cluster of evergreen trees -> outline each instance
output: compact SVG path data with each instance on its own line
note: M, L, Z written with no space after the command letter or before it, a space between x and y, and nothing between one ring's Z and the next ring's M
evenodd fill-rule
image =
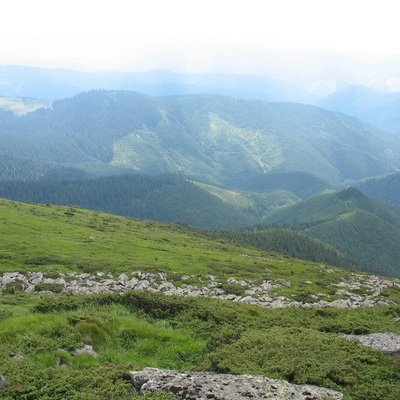
M276 228L272 228L259 230L255 229L251 230L212 230L210 229L201 231L208 237L217 240L225 240L243 246L250 246L262 250L290 256L295 258L317 262L325 263L345 268L364 269L364 264L339 251L335 248L317 239L290 229Z

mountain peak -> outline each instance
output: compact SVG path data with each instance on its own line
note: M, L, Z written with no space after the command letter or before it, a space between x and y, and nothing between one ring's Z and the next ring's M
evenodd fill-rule
M349 187L341 191L336 194L336 197L342 200L347 200L364 198L366 196L358 189L353 187Z

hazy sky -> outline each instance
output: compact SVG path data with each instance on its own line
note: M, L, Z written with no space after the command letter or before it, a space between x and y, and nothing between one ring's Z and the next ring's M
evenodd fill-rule
M202 70L218 69L218 64L242 58L251 52L253 63L258 52L264 52L268 49L316 49L378 53L400 54L400 27L397 0L174 0L14 0L5 2L1 5L0 28L0 64L18 64L55 67L64 67L88 70L145 70L153 68L166 68Z

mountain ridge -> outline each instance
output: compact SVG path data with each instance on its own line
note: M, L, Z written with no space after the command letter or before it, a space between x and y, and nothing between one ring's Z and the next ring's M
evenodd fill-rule
M386 175L385 176L372 178L360 181L356 186L363 192L368 195L376 198L394 207L400 208L400 172L395 173Z
M378 273L384 271L388 274L398 276L399 272L398 260L400 256L398 245L398 239L400 235L400 211L377 200L366 196L357 189L353 188L348 188L342 191L318 196L311 199L304 200L300 203L273 210L265 219L266 223L281 224L287 227L291 227L331 245L351 257L364 263L368 271L374 271Z
M247 99L269 101L287 101L305 103L313 103L317 100L317 96L283 80L253 75L221 73L180 73L161 69L151 70L144 72L114 72L110 71L98 72L87 72L64 69L48 69L16 65L0 66L0 95L4 97L25 97L49 100L55 100L74 96L83 91L94 90L128 90L140 92L153 96L198 94L211 93Z
M350 86L344 89L340 90L329 96L319 101L317 104L322 107L331 110L338 111L370 123L379 128L400 137L400 118L398 117L400 110L400 93L389 93L376 90L369 87L359 85L357 86Z
M225 186L234 186L258 175L273 172L300 172L313 175L331 185L396 171L400 166L400 139L344 115L327 111L313 106L290 103L267 103L259 101L247 101L216 95L200 95L159 97L155 98L128 91L92 91L79 94L73 98L54 102L52 109L42 109L17 117L5 112L1 113L0 135L3 145L2 154L23 157L45 162L77 164L102 162L111 166L127 167L145 173L180 173L198 181Z

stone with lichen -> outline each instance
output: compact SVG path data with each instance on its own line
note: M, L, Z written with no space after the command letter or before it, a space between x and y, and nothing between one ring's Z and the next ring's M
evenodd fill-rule
M130 372L130 374L134 387L139 393L143 395L147 393L163 391L171 393L178 399L191 399L196 400L203 399L226 400L252 399L254 400L263 399L288 400L315 400L332 399L339 400L344 397L341 393L330 389L322 388L310 385L296 385L280 380L270 379L262 376L252 375L241 375L219 374L207 372L186 372L170 370L164 370L153 368L144 368L143 370Z

